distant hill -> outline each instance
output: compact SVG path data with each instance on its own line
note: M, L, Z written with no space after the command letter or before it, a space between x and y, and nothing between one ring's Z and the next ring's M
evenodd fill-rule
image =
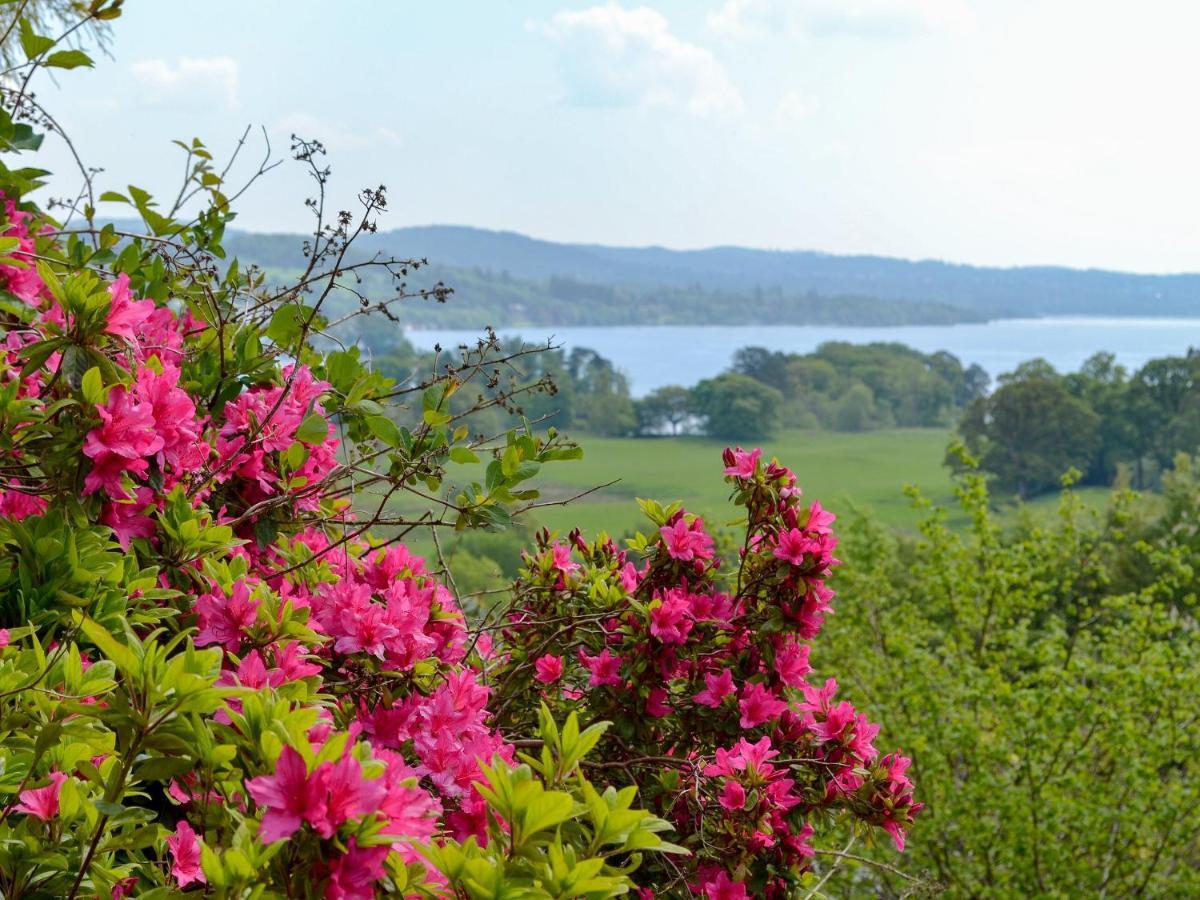
M660 323L693 321L712 324L746 320L838 324L935 324L1003 317L1057 315L1150 316L1200 316L1200 274L1146 275L1055 267L994 268L869 256L842 256L806 251L780 251L727 247L685 251L556 243L511 233L456 226L421 226L378 233L363 240L362 250L429 259L437 267L432 273L456 287L459 297L448 306L420 314L415 324L471 325ZM301 237L237 232L226 241L237 254L270 268L292 268ZM481 316L501 315L515 311L523 321L474 320Z

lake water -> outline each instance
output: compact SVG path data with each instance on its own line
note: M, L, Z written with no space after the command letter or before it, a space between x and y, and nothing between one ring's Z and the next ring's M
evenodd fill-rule
M587 346L610 360L629 377L635 396L669 384L690 385L727 369L737 349L752 345L792 353L810 352L826 341L845 341L854 343L899 342L924 352L949 351L966 364L977 363L994 378L1030 358L1044 357L1060 372L1074 371L1091 354L1103 350L1114 352L1120 363L1133 370L1155 356L1182 355L1191 347L1200 347L1200 319L1054 317L1050 318L998 320L986 323L939 326L861 327L823 326L679 326L524 328L499 330L504 337L518 334L529 342L550 338L567 349ZM478 332L455 330L419 330L406 333L416 347L430 350L436 342L448 348L478 338Z

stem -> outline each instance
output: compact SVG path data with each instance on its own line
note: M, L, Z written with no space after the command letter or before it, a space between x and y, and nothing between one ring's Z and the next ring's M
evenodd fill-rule
M857 840L857 836L852 834L849 841L840 853L837 854L837 860L804 898L804 900L811 900L819 894L820 889L841 867L843 858L846 858L850 850Z

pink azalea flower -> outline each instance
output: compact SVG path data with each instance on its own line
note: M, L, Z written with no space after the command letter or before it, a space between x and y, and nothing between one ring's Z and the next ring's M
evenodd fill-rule
M729 669L723 669L720 673L704 673L705 689L694 695L694 701L704 706L715 708L720 706L724 698L734 692L732 673Z
M777 538L777 543L772 555L776 558L789 562L792 566L801 566L804 562L806 554L812 553L817 547L816 543L797 528L793 528L779 534Z
M259 601L251 598L250 590L245 581L240 580L234 583L231 595L226 596L223 590L219 589L198 598L196 604L199 628L195 641L198 647L217 643L230 652L237 652L244 635L244 631L256 623Z
M201 855L199 839L189 823L181 819L174 834L168 835L165 839L174 861L171 872L177 883L182 887L194 882L203 884L207 882L201 867Z
M563 676L563 659L559 656L547 654L536 659L534 663L536 680L548 684L556 682Z
M622 587L629 593L633 593L637 588L640 582L641 577L632 563L627 562L621 569L619 573L619 577Z
M762 449L756 449L746 452L739 447L732 451L726 450L726 458L728 463L724 471L725 475L735 477L744 480L749 480L754 477L759 460L762 455Z
M895 820L890 820L883 823L882 827L892 836L895 846L898 852L903 852L905 847L906 837L904 830Z
M860 775L856 774L852 768L841 768L835 773L826 786L826 798L828 802L833 802L838 795L850 795L859 789L864 783L864 778Z
M899 749L893 753L886 756L880 761L881 766L885 769L890 785L895 789L903 790L912 788L912 783L905 773L912 763L911 759L903 755Z
M568 574L579 569L580 565L572 561L570 557L571 551L570 546L555 542L552 546L552 568L557 570L563 574Z
M681 592L668 592L667 596L650 609L650 633L665 644L683 644L693 625L690 615L690 605L686 595Z
M808 521L806 525L806 529L820 535L830 534L830 525L837 519L836 515L823 509L819 501L815 501L810 505Z
M407 764L402 756L385 749L375 749L374 758L384 761L387 767L385 777L387 789L385 797L379 807L379 812L389 820L385 830L388 834L423 840L432 836L437 831L437 817L442 811L441 805L425 790L416 784L421 773Z
M32 516L44 514L48 506L47 502L44 498L19 489L19 482L15 478L9 480L10 489L0 489L0 518L6 518L19 521Z
M823 721L815 722L810 726L812 732L821 742L840 742L854 723L856 715L856 711L853 705L847 701L841 701L830 709Z
M319 770L328 792L323 815L311 820L315 830L325 838L331 838L341 824L353 818L357 818L378 809L386 794L386 785L381 779L369 780L364 779L360 762L348 753L336 762L322 764Z
M266 808L259 831L261 839L268 844L288 838L298 830L305 820L314 825L326 819L327 793L322 771L310 777L303 757L292 746L285 746L277 762L275 774L255 777L246 782L247 789L256 804Z
M111 302L105 331L110 334L121 337L132 342L136 340L135 329L148 319L155 309L153 300L144 300L136 301L131 298L130 280L127 274L121 273L110 287Z
M0 650L8 646L10 642L10 630L5 628L6 629L0 629Z
M778 699L762 685L757 683L750 683L743 688L739 706L741 714L739 725L745 729L750 729L779 717L788 707L786 702Z
M784 843L792 853L802 857L811 857L815 855L815 850L808 842L815 832L811 824L805 823L799 830L788 835L784 839Z
M806 684L805 677L812 669L809 663L810 647L806 644L801 644L789 639L776 654L775 663L776 672L783 683L789 687L798 688Z
M748 900L748 895L743 883L731 880L726 872L720 871L713 877L701 884L701 893L705 900Z
M281 646L275 646L275 667L269 674L271 684L277 687L283 684L320 674L321 666L315 663L307 661L304 646L298 642L291 642Z
M344 630L342 635L335 641L334 649L341 653L350 653L363 652L382 659L385 655L388 642L401 634L401 630L389 622L386 608L369 600L356 606L344 609L341 616L341 625Z
M718 799L721 806L728 810L740 810L745 807L746 796L744 787L737 781L730 779L726 779L723 789Z
M837 692L838 686L835 679L829 678L821 688L806 684L801 687L806 700L797 707L802 711L815 712L827 714L831 706L833 698Z
M161 375L148 366L139 369L135 388L139 398L149 405L156 430L162 441L162 446L157 454L160 463L176 467L191 468L199 466L204 460L208 448L200 439L201 424L197 421L194 402L185 390L178 387L180 371L176 365L164 365Z
M121 475L126 472L138 477L144 477L148 470L148 458L163 448L163 438L158 434L151 404L140 401L122 385L117 385L110 391L107 402L96 407L102 424L88 433L81 451L94 462L92 469L85 478L83 494L88 495L102 489L111 497L124 497L125 493L121 485Z
M712 539L703 529L703 519L695 518L690 526L681 515L673 525L663 526L660 531L668 553L672 558L683 561L712 559Z
M606 647L599 655L592 656L587 654L583 649L579 648L579 657L581 661L590 671L589 685L593 687L605 685L619 685L623 682L619 673L621 661L621 656L613 656Z
M752 770L761 777L768 778L775 773L775 767L768 761L778 755L778 751L773 749L769 737L765 736L753 744L742 737L732 749L717 748L715 752L715 761L704 768L703 774L710 777L730 776L740 772Z
M651 690L647 698L646 705L646 712L650 715L656 718L661 718L666 716L673 712L672 707L668 705L667 701L669 696L666 690L660 687L656 687Z
M48 821L58 816L61 789L68 777L64 772L53 771L49 773L50 784L44 787L22 791L19 795L19 802L13 810L35 817L43 821Z
M330 866L330 876L325 895L326 900L374 900L376 893L373 885L384 875L384 862L390 851L389 846L359 848L355 839L351 838L347 846L347 852L334 860Z
M121 500L106 503L101 511L100 521L111 528L123 550L128 551L132 539L153 537L156 531L155 521L146 513L154 510L153 491L147 487L137 487L134 491L134 498L132 502Z

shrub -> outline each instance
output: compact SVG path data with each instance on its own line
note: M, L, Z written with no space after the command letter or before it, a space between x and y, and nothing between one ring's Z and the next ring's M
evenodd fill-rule
M613 722L598 744L604 763L637 782L649 809L673 824L691 859L646 861L650 885L689 886L709 897L790 896L813 882L814 834L841 827L869 835L869 824L884 829L903 850L906 830L922 804L915 802L903 754L880 754L873 743L880 729L846 700L838 700L836 680L810 680L810 641L818 635L834 594L825 583L834 564L833 516L816 503L802 505L794 474L778 463L739 449L725 452L726 474L735 501L746 513L735 566L723 572L703 522L678 507L642 502L655 530L620 549L604 535L590 543L574 532L565 544L543 532L507 608L495 614L504 653L488 671L501 696L494 715L504 731L529 732L542 703L555 714Z
M928 871L954 897L1097 896L1194 896L1200 889L1200 844L1192 820L1200 795L1195 756L1200 737L1194 699L1200 692L1200 653L1194 613L1196 549L1191 533L1197 486L1186 469L1174 484L1172 502L1189 511L1171 528L1172 511L1143 538L1125 497L1105 516L1093 517L1069 491L1056 520L1027 522L1006 534L991 514L986 486L977 473L963 475L958 494L971 523L966 529L949 529L944 511L929 506L917 540L896 538L864 519L847 528L848 551L855 561L844 577L858 602L845 607L827 631L829 658L852 686L904 729L927 808L909 849L913 871ZM902 896L909 883L882 871L880 885L884 896Z
M472 433L473 419L544 383L500 389L493 367L512 359L491 336L437 372L398 384L365 365L357 348L328 340L340 294L354 298L348 315L392 316L395 303L447 298L445 287L410 295L403 279L420 261L357 257L351 249L387 205L382 188L362 192L360 212L322 219L325 178L319 144L299 139L292 148L319 188L306 270L283 286L226 258L222 241L234 194L201 141L187 142L188 180L170 208L135 186L99 195L138 214L145 234L98 225L90 198L60 222L28 200L44 173L0 163L0 460L0 891L5 897L168 896L195 889L225 897L530 896L678 895L693 889L724 898L785 891L809 878L816 828L834 816L885 828L899 845L916 810L904 758L872 747L877 726L806 679L808 648L832 594L824 585L835 543L820 507L801 507L793 475L753 453L729 451L726 472L750 518L737 582L721 580L703 524L675 509L646 505L659 531L624 551L573 537L586 569L547 533L537 540L500 633L489 620L472 629L442 577L402 543L416 529L461 529L506 527L536 505L540 467L581 453L558 434L521 425L491 440ZM6 89L0 133L6 151L36 151L41 108L30 94ZM29 76L45 65L86 64L55 53L27 20L18 29ZM387 273L397 290L382 300L356 294L362 269ZM83 15L112 18L121 4L94 0ZM550 605L569 617L530 619ZM571 651L556 663L539 645ZM476 402L450 401L480 385ZM561 677L569 693L542 689Z

